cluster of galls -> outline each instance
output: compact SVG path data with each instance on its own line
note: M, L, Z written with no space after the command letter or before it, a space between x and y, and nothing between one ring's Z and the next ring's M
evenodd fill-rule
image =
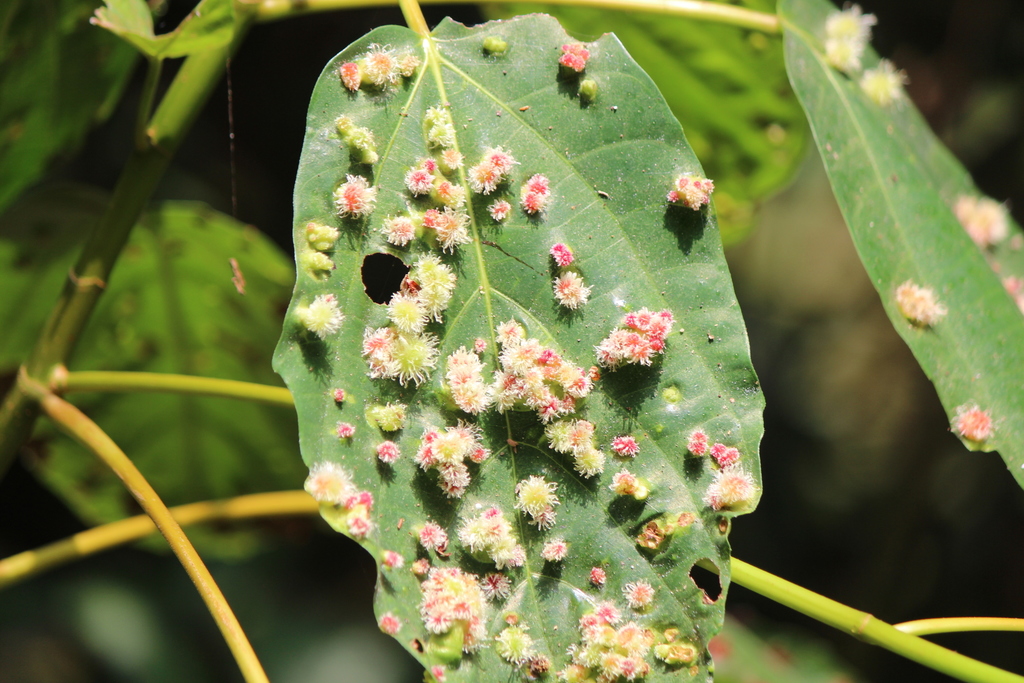
M572 455L575 470L585 477L592 477L604 471L605 454L596 447L594 440L594 423L584 420L561 420L548 426L545 431L550 447L557 452Z
M350 117L343 115L336 120L336 127L341 138L349 147L351 156L356 163L371 165L376 163L379 159L373 133L366 127L357 126Z
M515 490L516 496L515 508L521 510L530 517L530 522L542 530L549 529L554 525L556 517L555 507L561 503L556 493L557 484L546 480L541 476L532 475L518 483Z
M436 469L439 474L439 481L441 488L449 498L461 498L471 481L469 469L465 462L467 459L474 463L481 463L490 456L490 451L482 446L479 440L478 428L461 422L458 426L448 428L443 432L435 428L426 429L422 439L422 443L415 456L415 463L425 471Z
M394 294L388 305L387 314L393 325L377 329L367 328L364 333L362 353L369 366L368 375L373 378L393 378L404 385L411 381L418 384L426 379L428 371L435 366L437 354L437 337L423 331L430 320L439 321L450 300L455 286L456 278L451 269L434 256L425 256L420 258L404 279L400 290Z
M308 222L304 230L306 241L305 248L299 247L299 264L312 276L318 279L335 268L335 264L329 255L340 235L340 231L333 227L313 222Z
M320 504L321 514L335 529L356 539L364 539L372 529L371 513L373 505L373 497L370 492L359 490L354 484L349 473L336 462L322 461L312 466L304 485L305 490Z
M462 410L471 414L478 414L484 411L492 402L492 396L490 390L484 381L482 372L484 367L477 353L468 351L463 346L448 357L446 366L446 387L454 403Z
M591 55L587 47L581 43L571 43L561 45L562 52L558 61L563 70L563 74L570 77L577 77L584 72ZM595 80L588 78L579 82L579 94L582 99L588 102L594 100L597 95L597 84Z
M430 569L427 579L421 584L422 598L420 605L420 614L428 631L434 634L445 634L457 629L461 640L461 651L471 652L480 648L486 636L485 624L486 606L483 593L475 575L462 572L458 567Z
M551 247L550 252L555 264L557 275L553 282L553 293L560 306L573 310L587 303L592 288L584 285L583 279L573 266L575 259L572 249L563 243L557 243Z
M568 653L572 659L572 663L559 672L559 677L567 683L611 683L621 678L632 681L646 677L651 668L646 658L656 641L654 632L631 621L616 628L621 619L619 611L610 603L603 603L598 605L594 611L583 616L579 623L582 635L582 642L569 648Z
M751 475L739 462L741 455L738 449L719 443L709 444L709 437L701 428L692 432L688 441L688 451L696 456L710 455L718 469L714 473L714 478L704 495L703 502L714 510L741 510L747 508L757 496L759 490Z
M480 162L468 169L467 177L472 190L478 194L489 195L496 191L509 177L515 165L519 163L512 155L499 147L487 149L483 154ZM549 179L541 174L535 174L524 182L520 190L520 206L527 215L536 215L544 211L552 198ZM488 211L494 221L503 223L511 214L512 205L506 199L497 199L488 206Z
M423 158L405 174L405 185L411 196L429 199L435 205L421 213L411 211L406 215L399 215L385 219L381 228L386 240L395 246L404 247L417 237L426 238L446 252L452 252L460 245L471 242L468 231L469 217L463 208L466 202L466 193L463 187L445 178L441 171L450 173L462 166L462 156L455 149L445 149L441 155L441 163L432 158Z
M513 532L511 525L499 508L492 507L485 510L476 517L466 519L459 528L458 534L460 542L481 559L486 558L495 563L496 568L500 570L507 566L520 568L525 562L526 557L524 548L518 542Z
M866 47L871 39L871 27L877 23L876 15L863 13L859 5L854 4L841 11L832 12L827 18L825 25L825 40L826 62L848 75L860 70L862 57Z
M349 90L354 92L365 86L382 89L395 85L403 78L412 77L422 62L419 57L411 53L396 55L394 51L385 46L371 45L366 54L352 62L345 62L339 68L339 75L344 86Z
M850 76L861 70L861 59L871 38L872 28L877 22L875 15L863 13L859 5L853 4L840 11L832 12L827 18L825 24L825 58L830 65ZM903 98L903 87L908 81L905 72L896 69L892 62L882 58L875 69L866 69L859 80L860 87L874 103L882 107L887 107Z
M541 345L538 339L531 338L527 339L523 328L514 321L508 321L497 326L497 339L502 348L499 358L501 369L495 372L492 390L495 403L501 413L511 409L526 409L535 410L543 422L547 423L556 418L574 412L577 400L586 397L594 386L590 374L562 357L554 350Z
M335 265L327 252L332 251L341 233L337 228L310 221L305 227L305 247L299 247L299 263L314 279L333 270ZM296 308L295 312L296 318L303 327L321 339L337 332L345 318L334 294L320 294L310 304Z
M672 313L666 309L656 313L643 308L636 312L625 315L619 323L619 328L615 330L596 347L597 359L601 365L614 369L623 364L632 364L651 365L653 358L664 351L667 336L671 331L674 320Z
M712 180L692 174L686 174L677 177L673 184L673 189L668 193L666 198L670 203L682 205L695 211L710 203L710 196L714 189L714 184Z

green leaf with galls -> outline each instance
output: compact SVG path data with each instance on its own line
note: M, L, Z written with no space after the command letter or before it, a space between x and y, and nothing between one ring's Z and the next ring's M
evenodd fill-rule
M160 59L182 57L194 53L221 47L231 41L236 27L235 9L231 0L201 0L174 30L160 35L155 35L152 13L147 3L142 0L104 0L104 6L96 10L93 22L119 36L149 58Z
M329 62L312 95L295 194L296 287L274 363L296 397L302 455L312 470L306 484L330 524L363 544L382 568L375 604L381 626L423 663L433 680L482 681L563 672L568 681L604 676L660 681L711 670L706 644L723 622L724 597L704 593L689 576L698 560L716 567L729 586L729 520L757 503L762 400L707 194L711 188L662 96L613 35L578 44L550 16L535 15L468 28L446 20L426 39L400 27L380 27ZM579 97L584 81L596 83L598 98Z
M995 247L977 246L955 213L960 197L977 198L962 168L936 143L902 91L898 79L890 79L886 88L862 87L861 79L878 66L878 56L868 48L861 59L864 72L853 69L850 77L828 63L825 23L836 8L823 0L787 0L779 5L784 22L787 67L793 87L804 107L835 194L858 252L892 322L935 386L948 415L952 430L971 450L998 450L1018 483L1024 486L1024 327L1024 315L999 278L1024 274L1024 263L1009 257L1013 240L1023 241L1018 227ZM844 65L841 54L832 60Z

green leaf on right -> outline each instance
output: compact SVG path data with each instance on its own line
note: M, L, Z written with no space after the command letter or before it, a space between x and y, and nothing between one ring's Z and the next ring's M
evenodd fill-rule
M96 10L93 22L119 36L148 57L156 59L183 57L193 53L218 48L230 42L234 35L236 18L232 0L202 0L181 22L173 31L155 36L152 14L145 0L105 0L105 6Z
M642 679L650 683L707 679L712 667L706 643L720 627L730 572L728 538L732 517L752 510L759 495L762 398L711 206L704 204L701 166L656 86L612 35L579 44L550 16L531 15L470 28L445 20L426 38L402 27L379 27L330 60L312 92L295 190L294 236L299 275L274 362L295 397L303 459L311 470L307 485L331 526L361 543L381 566L375 605L380 624L428 669L428 680L461 683L563 678L568 681ZM692 195L688 206L674 199L679 185Z
M574 36L589 39L612 31L656 84L684 129L692 148L716 186L716 211L723 243L727 246L742 241L756 225L758 204L789 183L804 156L809 137L804 115L787 81L780 38L757 31L712 22L645 12L627 12L562 5L486 5L488 13L496 17L542 11L557 17ZM758 11L774 13L775 0L744 0L740 5Z
M962 167L939 145L909 101L899 91L893 104L881 106L861 89L859 73L851 78L828 64L824 47L826 18L837 9L824 0L784 0L779 4L785 32L786 62L792 84L805 110L834 192L863 263L894 326L934 384L955 432L970 450L998 450L1018 483L1024 486L1024 317L999 278L1024 274L1019 254L1020 230L1015 225L1005 245L985 254L970 238L952 209L960 195L978 196ZM869 49L863 60L865 69L876 67L879 58ZM1002 271L997 276L988 258Z
M71 157L89 129L109 116L120 97L136 59L134 51L108 34L89 25L89 18L97 3L93 0L11 0L0 6L0 181L0 214L27 187L40 178L55 159Z

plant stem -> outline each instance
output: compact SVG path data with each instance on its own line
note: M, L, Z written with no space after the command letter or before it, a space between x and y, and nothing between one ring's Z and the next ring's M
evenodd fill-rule
M228 46L189 56L183 63L145 131L146 146L135 150L122 170L107 209L89 236L35 345L24 365L29 375L36 378L48 376L53 367L67 361L103 290L130 232L170 163L172 157L223 73L227 59L240 43L254 17L254 8L239 5L239 18L234 39ZM0 407L0 478L6 472L21 445L27 440L39 412L32 399L17 385L9 391Z
M58 393L93 391L98 392L161 392L241 399L289 407L294 405L291 393L285 388L233 380L164 373L87 371L81 372L55 373L54 391Z
M270 683L257 657L223 594L195 549L156 492L131 461L100 427L74 406L54 394L47 392L41 395L29 389L39 401L40 409L65 432L95 454L121 478L129 491L166 539L198 590L221 631L247 683Z
M849 607L755 567L733 557L731 578L735 583L871 644L880 646L923 665L968 683L1024 683L1023 677L964 656L923 639L903 632L867 613Z
M0 590L54 567L121 545L140 540L156 532L157 528L148 515L138 515L84 531L62 540L0 560ZM257 517L296 515L316 515L319 510L318 503L303 491L282 491L241 496L225 500L199 502L170 508L170 513L178 524L184 526L210 521L247 519Z
M657 13L729 24L744 28L775 34L781 33L780 22L776 15L720 3L697 0L547 0L545 4L571 5L634 12ZM270 21L312 12L393 5L395 0L263 0L259 4L256 21ZM478 4L477 0L421 0L421 4ZM515 2L519 0L489 0L493 2Z
M413 30L421 36L426 37L430 36L430 29L427 23L417 0L398 0L400 8L409 28Z
M135 150L145 150L149 143L147 129L152 111L152 107L162 69L163 59L150 57L147 61L147 72L142 89L136 121L135 138Z
M948 617L916 620L895 624L893 627L904 633L919 636L935 634L975 631L1024 631L1024 619L1014 618L984 617Z

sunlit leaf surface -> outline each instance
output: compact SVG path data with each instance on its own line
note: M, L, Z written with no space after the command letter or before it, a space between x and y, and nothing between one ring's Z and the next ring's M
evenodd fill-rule
M399 26L377 29L329 62L313 92L295 194L296 289L274 363L296 397L303 457L313 471L306 488L322 500L323 517L371 551L382 570L375 606L382 624L437 677L452 681L516 680L542 671L665 681L709 672L708 640L721 626L724 602L716 577L693 570L707 594L689 576L696 561L709 560L728 587L730 519L757 503L762 400L711 208L669 205L666 197L679 175L703 173L663 98L612 35L578 47L551 17L535 15L470 29L446 20L427 41ZM595 350L619 328L651 364L600 359ZM574 310L556 301L552 281L573 272L590 293ZM723 463L687 452L693 431L702 429ZM390 80L374 69L391 58L410 68ZM437 210L464 191L467 201L439 224ZM549 253L556 243L571 248L574 262L560 267ZM583 74L558 65L583 51L590 53ZM448 269L456 281L449 302L437 292ZM464 241L443 221L465 216ZM500 201L510 204L504 221L491 217ZM465 156L461 168L450 167L455 152Z

